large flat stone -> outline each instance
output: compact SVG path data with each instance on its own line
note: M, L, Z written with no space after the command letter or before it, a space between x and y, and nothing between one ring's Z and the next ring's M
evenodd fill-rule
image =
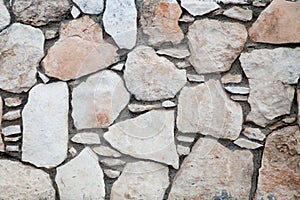
M250 151L230 150L218 143L216 140L208 138L200 138L194 146L191 153L185 159L175 177L169 195L169 200L177 200L196 199L207 200L218 199L217 196L223 191L230 195L232 199L247 200L249 199L253 169L252 154Z
M173 44L177 44L183 41L184 35L178 24L178 21L181 15L182 11L179 5L176 0L145 0L143 3L141 20L140 21L142 28L143 32L149 37L148 43L151 45L160 46L161 44L169 42Z
M5 27L9 25L10 21L11 17L10 19L10 15L7 9L7 8L4 3L3 0L0 0L0 31L2 31Z
M12 161L10 160L0 159L0 199L20 200L37 199L44 199L55 200L55 191L52 185L51 179L48 174L43 171L39 169L34 168L30 166L24 165L19 162Z
M202 84L196 86L183 88L179 96L178 105L177 126L178 130L184 133L200 133L204 135L209 135L213 136L217 138L224 138L234 140L238 137L242 129L243 117L242 110L241 106L237 103L233 101L228 98L219 81L214 80L210 80Z
M187 10L191 15L196 16L201 16L211 12L220 8L220 7L217 3L212 0L192 0L182 0L181 2L181 6Z
M242 25L238 23L222 22L216 20L208 19L204 19L195 21L190 27L187 35L189 48L191 53L190 61L195 69L199 74L203 73L222 72L226 71L230 69L232 64L242 51L247 38L247 32L246 28Z
M44 55L44 36L41 30L32 27L28 25L24 25L19 23L14 23L6 29L0 33L0 52L1 56L0 69L0 88L7 91L17 93L25 92L29 90L36 82L36 75L37 71L36 69L38 66L40 61Z
M174 110L154 110L146 113L135 118L123 121L113 125L109 127L109 131L104 134L104 138L116 149L125 154L127 154L137 158L148 159L167 164L167 165L171 165L175 168L179 168L179 159L177 154L176 149L174 138Z
M96 154L88 147L84 148L80 154L67 163L57 168L57 173L55 179L56 184L57 184L61 200L82 199L95 199L104 200L105 194L105 185L103 177L103 173L98 161Z
M141 199L162 200L164 196L165 191L169 185L168 168L165 166L156 163L140 161L135 163L128 163L125 167L121 175L118 179L113 185L110 197L111 200L124 200Z
M72 95L72 99L71 103L73 108L72 115L76 129L95 128L107 128L111 124L112 124L122 110L125 108L129 101L130 96L125 87L123 81L119 75L114 72L108 70L104 70L88 77L86 81L81 83L73 89Z
M106 8L104 13L103 18L104 27L107 33L111 35L114 40L120 48L132 49L136 45L137 29L137 11L134 0L106 0Z
M177 93L185 84L187 82L186 77L186 71L177 69L175 65L167 59L163 57L158 56L155 52L151 47L143 46L139 46L129 53L125 66L124 75L125 82L128 89L138 100L151 101L159 100L164 99L173 98Z
M261 13L256 21L249 30L249 35L252 40L256 42L269 43L275 44L292 43L300 43L300 11L299 13L300 7L300 1L273 0L269 6Z
M290 126L278 130L271 133L267 138L263 154L262 165L259 171L258 181L255 200L268 199L279 199L277 200L286 199L297 199L300 195L300 164L299 166L300 158L300 132L298 126Z
M68 0L53 0L49 1L29 0L14 0L13 3L12 9L14 16L16 20L24 23L29 24L36 26L40 26L48 24L48 23L62 20L70 9L70 5Z
M96 22L95 22L87 16L74 20L62 24L60 31L60 38L48 51L47 55L43 60L42 65L44 66L46 75L60 79L65 81L78 78L105 68L114 63L117 55L117 48L104 40L102 34L102 30Z
M55 82L47 85L41 84L36 85L29 93L28 101L22 112L23 130L22 155L22 161L29 162L38 167L44 167L49 168L57 166L64 161L67 156L68 144L68 122L69 100L69 94L67 84L63 82Z

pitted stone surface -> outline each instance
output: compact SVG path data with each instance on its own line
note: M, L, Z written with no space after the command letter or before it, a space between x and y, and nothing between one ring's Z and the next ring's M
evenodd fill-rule
M62 163L67 156L68 138L68 122L69 100L69 94L67 84L63 82L58 82L45 85L41 84L36 85L29 93L29 99L22 112L23 130L22 159L22 161L29 162L38 167L44 167L49 168L54 167Z
M125 154L127 154L137 158L148 159L167 164L171 165L175 168L179 168L179 159L177 154L176 149L174 138L174 111L170 110L166 111L160 110L154 110L146 113L135 118L126 120L113 125L109 127L109 131L104 134L104 138L116 149Z
M0 68L0 88L7 91L15 93L19 93L28 91L36 82L36 76L35 78L37 72L36 67L38 67L40 61L44 55L44 36L41 30L32 27L28 25L24 25L19 23L14 23L6 29L0 32L0 53L1 57Z
M107 128L111 124L112 124L119 114L125 107L128 104L130 96L125 87L123 81L119 75L114 72L108 70L104 70L92 75L88 77L86 81L81 83L73 89L72 95L72 99L71 103L73 108L72 116L74 120L75 127L79 129L92 128Z
M83 13L88 14L97 14L95 15L102 13L102 12L104 8L104 0L72 0L81 10Z
M60 39L49 49L47 54L42 63L45 69L45 72L48 76L57 78L65 81L78 78L97 71L106 68L114 63L117 55L117 48L104 40L102 34L102 30L95 21L86 16L75 20L72 20L67 23L63 23L60 30Z
M17 20L24 23L29 24L36 26L40 26L45 25L51 22L54 22L62 20L70 9L70 5L68 0L53 0L49 1L29 0L14 0L12 10L16 19Z
M199 74L206 73L218 72L222 72L226 71L230 69L232 64L242 51L247 38L247 30L243 25L236 23L225 22L221 22L216 20L208 19L204 19L202 20L197 20L189 27L189 31L187 35L189 48L191 53L190 61L195 69Z
M183 88L179 96L178 110L177 119L177 126L178 130L184 133L200 133L204 135L209 135L213 136L217 138L224 138L234 140L238 137L242 128L243 119L242 110L241 106L237 103L229 99L226 94L219 81L214 80L210 80L206 82L192 87L187 87Z
M125 82L128 89L138 100L151 101L160 100L162 99L173 98L181 88L185 85L186 81L186 71L177 69L174 64L165 58L158 56L155 52L151 47L143 46L139 46L129 53L125 66L124 75Z

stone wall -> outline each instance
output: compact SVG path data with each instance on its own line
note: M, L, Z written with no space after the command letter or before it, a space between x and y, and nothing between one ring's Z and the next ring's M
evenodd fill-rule
M300 89L300 1L275 0L271 1L223 0L112 0L0 0L0 123L1 132L0 143L0 199L50 199L75 200L79 199L146 200L166 199L173 200L300 200L300 133L299 129Z

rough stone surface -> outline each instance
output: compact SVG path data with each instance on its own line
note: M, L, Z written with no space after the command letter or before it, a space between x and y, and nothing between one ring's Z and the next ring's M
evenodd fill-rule
M191 15L196 16L201 16L205 14L209 13L220 8L220 6L215 2L211 0L206 0L202 1L198 0L182 0L181 2L181 6L187 10Z
M116 149L125 154L127 154L137 158L148 159L160 162L171 165L175 168L179 168L179 161L174 140L174 111L172 110L162 111L164 110L154 110L146 113L135 118L124 121L113 125L109 127L109 131L104 134L104 138Z
M105 169L103 171L105 174L106 175L110 178L114 179L119 177L121 173L121 172L117 170Z
M11 111L10 111L4 114L2 118L2 120L6 120L10 121L18 119L21 117L21 111L19 110L13 110Z
M121 154L117 151L107 146L97 146L99 147L95 147L94 146L93 151L101 156L113 157L116 158L121 157Z
M243 21L251 21L252 17L252 10L249 10L245 9L235 6L223 12L223 16L224 15L231 18Z
M190 148L182 145L177 145L177 151L179 155L188 155L190 152Z
M102 29L91 19L87 16L62 24L60 31L60 39L49 49L47 54L42 63L45 69L45 73L49 76L57 78L66 81L71 79L75 79L107 67L114 63L117 55L116 52L117 48L104 40L102 34Z
M294 1L296 2L281 0L273 0L271 4L260 14L256 22L252 26L249 30L249 35L252 40L256 42L270 43L274 44L291 43L300 43L300 11L299 13L300 7L300 1Z
M157 56L155 52L152 48L144 46L139 46L129 53L125 66L124 75L125 82L128 89L139 100L152 101L170 98L173 98L180 89L185 85L186 81L186 71L177 69L174 64L165 58Z
M0 159L0 199L20 200L33 199L55 199L55 191L52 185L51 180L48 174L39 169L36 169L30 166L24 165L18 162L13 161L9 160Z
M134 163L128 163L125 167L121 175L118 179L113 185L110 197L111 200L117 200L146 199L163 199L165 191L169 185L168 168L162 165L156 163L150 162L145 162L142 161Z
M5 5L4 4L3 0L0 0L0 31L2 31L5 27L9 25L10 21L11 17L10 19L10 15Z
M263 154L262 165L259 171L258 183L257 187L255 200L260 200L261 198L268 199L268 196L273 195L273 199L297 199L300 195L300 168L299 164L300 160L300 150L299 146L300 142L300 132L298 126L290 126L278 130L271 133L267 138Z
M104 0L72 0L81 10L83 13L88 14L97 14L95 15L102 13L102 12L104 8Z
M148 105L134 103L132 104L130 104L129 103L128 108L130 111L130 112L134 113L138 113L147 111L155 109L158 109L162 107L163 106L159 103L151 104L146 104Z
M242 109L238 103L234 102L228 98L219 81L214 80L210 80L202 84L196 86L183 88L179 96L178 105L177 126L178 130L184 133L200 133L204 135L209 135L213 136L217 138L224 138L232 140L236 139L239 135L241 131L242 127L243 120Z
M57 82L45 85L41 84L36 85L33 89L30 89L28 101L22 112L23 130L22 157L22 161L29 162L38 167L44 167L49 168L54 167L62 163L67 156L68 144L68 122L69 100L69 94L67 84L63 82Z
M102 143L100 141L99 135L97 133L89 132L85 132L81 133L78 133L71 138L71 141L76 143L85 144L98 144Z
M110 158L107 158L100 160L101 163L109 167L122 166L126 164L126 162L122 161L124 160Z
M237 139L235 142L234 140L234 144L235 144L242 148L251 149L256 149L261 147L264 146L258 143L254 142L253 142L244 138L241 138Z
M200 83L205 82L205 77L202 75L191 74L187 74L187 79L191 82L196 82Z
M78 129L93 128L105 128L109 126L117 118L119 114L125 107L128 104L130 96L125 87L123 81L119 75L111 71L105 70L88 77L86 81L81 83L75 88L73 90L71 103L73 108L72 116L74 120L75 127Z
M18 97L7 97L9 98L5 98L4 101L6 106L9 107L14 107L18 106L22 104L22 98Z
M186 49L173 48L170 48L166 49L161 49L155 52L159 55L164 55L180 59L190 56L190 54L188 50Z
M19 134L21 133L21 129L20 125L10 125L12 126L8 126L4 128L2 128L2 133L4 136L8 136L12 135Z
M289 114L294 96L294 88L286 84L293 84L297 83L300 72L299 62L300 64L300 48L293 49L287 48L277 48L272 50L265 49L255 50L249 53L243 53L240 57L242 67L247 77L249 78L250 94L248 101L251 107L251 110L247 117L247 121L252 121L260 126L264 126L269 123L275 118L285 114Z
M253 169L252 155L250 151L245 151L237 150L233 151L228 149L217 142L216 140L208 138L200 138L194 146L191 153L188 156L183 162L180 169L176 175L173 182L168 200L198 199L205 200L211 200L224 189L231 195L232 199L247 200L249 199Z
M105 185L103 177L103 173L98 161L96 154L88 147L84 148L80 154L67 163L57 168L57 173L55 179L59 190L60 198L63 199L95 199L104 200L105 194Z
M264 141L265 137L266 137L264 133L263 134L259 128L246 127L243 131L242 134L243 132L243 136L244 135L250 139L252 139L260 141Z
M235 86L227 86L223 88L226 88L224 89L231 93L236 94L242 94L246 95L244 94L249 94L250 90L251 89L247 87Z
M145 0L143 4L142 14L140 22L141 23L143 32L149 37L148 43L151 45L159 46L163 43L169 42L173 44L178 44L183 40L184 36L178 24L178 21L181 15L182 11L176 0Z
M226 73L226 74L222 76L221 81L223 84L234 83L240 83L242 80L242 75L238 74L236 74Z
M12 9L15 17L17 21L20 21L24 23L29 24L36 26L40 26L48 24L50 22L60 21L66 15L70 8L70 5L68 0L54 0L48 1L28 0L14 0Z
M40 61L44 55L44 36L41 30L32 27L28 25L18 24L20 23L14 23L6 29L0 32L0 53L1 57L0 68L0 88L7 91L16 93L20 93L24 91L28 91L36 82L36 67L38 67Z
M104 27L107 33L111 35L114 40L120 48L132 49L136 45L137 29L137 11L134 0L106 0L106 8L104 13L103 18Z
M195 69L199 74L203 73L222 72L229 70L231 66L234 61L238 56L242 50L247 38L247 32L246 28L242 25L237 23L221 22L216 20L206 19L201 20L197 20L189 27L189 31L187 35L188 39L189 48L191 52L191 56L189 60Z
M243 95L231 95L230 98L235 101L248 101L248 97Z

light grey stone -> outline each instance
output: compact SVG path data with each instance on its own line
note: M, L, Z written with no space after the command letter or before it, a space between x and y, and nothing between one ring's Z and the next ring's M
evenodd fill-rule
M100 145L102 146L94 147L93 150L94 152L101 156L112 157L116 158L121 157L121 154L117 151L107 146L106 146Z
M179 21L189 23L194 21L195 20L192 16L184 14L183 14L181 18L180 17Z
M70 147L68 151L73 157L77 155L77 151L74 147Z
M178 143L177 147L177 151L180 156L183 155L188 155L190 152L190 148L182 145L179 145Z
M145 46L139 46L129 53L125 66L124 75L125 82L128 89L138 100L151 101L160 100L162 99L173 98L181 88L185 85L186 81L186 71L177 69L174 64L167 59L163 57L159 57L152 48Z
M240 95L231 95L230 98L235 101L248 101L248 96Z
M162 103L162 107L167 108L177 107L176 106L176 105L173 101L167 100L163 102Z
M137 158L148 159L164 163L168 165L172 165L175 169L179 167L179 159L177 154L176 149L174 138L174 110L152 110L135 118L126 120L115 124L109 127L109 131L104 134L104 138L116 149L125 154L127 154Z
M205 82L205 77L202 75L191 74L187 74L187 79L191 82L196 82L201 83Z
M95 15L102 13L102 12L104 8L104 1L102 0L72 0L81 10L83 13L88 14L97 14Z
M133 103L131 104L129 104L128 107L129 110L134 113L138 113L147 111L161 108L163 106L159 103L151 104L144 105L146 104Z
M182 0L181 2L181 6L187 10L191 15L196 16L201 16L211 12L220 8L220 6L215 2L211 0Z
M122 166L126 164L127 163L122 160L113 158L104 158L106 159L101 159L100 162L105 165L109 167Z
M23 130L22 155L22 161L31 163L38 167L52 168L58 165L64 161L67 156L68 144L68 122L69 98L68 85L64 82L57 82L44 85L46 84L38 84L30 90L28 101L22 112Z
M121 175L115 183L113 184L110 197L111 200L115 200L146 199L163 199L165 191L169 185L168 168L165 166L156 163L140 161L135 163L128 163L125 167Z
M261 147L264 146L258 143L254 142L253 142L244 138L238 138L238 139L234 141L234 145L235 144L242 148L251 149L256 149Z
M5 98L4 101L6 106L9 107L14 107L18 106L22 104L22 98L20 97L7 97L9 98Z
M10 15L3 1L4 0L0 0L0 31L2 31L5 27L9 25L10 21L11 17L10 19Z
M183 88L180 93L178 102L177 129L183 133L200 133L204 135L210 135L219 138L224 138L234 140L238 137L242 129L243 117L241 106L228 98L219 81L212 79L196 86Z
M41 79L42 79L43 83L45 83L45 84L49 82L50 80L46 75L39 71L38 70L38 74Z
M227 16L227 17L243 21L251 21L252 17L252 10L244 9L237 6L235 6L223 12L223 15Z
M20 149L19 145L6 145L5 150L7 152L19 152L20 150Z
M250 3L246 0L216 0L217 3L230 4L240 4L243 5L248 4Z
M196 20L190 27L187 35L189 48L191 53L189 60L195 69L198 74L206 73L221 72L230 70L232 64L242 51L247 39L247 31L245 27L239 23L223 22L216 20L210 19Z
M34 168L30 166L21 164L20 162L11 161L11 160L0 159L0 198L3 199L17 200L40 199L48 199L50 200L55 199L55 191L52 185L51 179L48 174L43 171L39 169Z
M196 135L194 133L194 137L185 135L179 135L176 137L178 141L190 143L194 142L195 138Z
M161 49L155 52L159 55L164 55L180 59L190 56L190 52L186 49L173 48L170 48L166 49Z
M14 110L10 111L4 114L2 118L2 120L12 121L13 120L19 119L21 116L21 110Z
M2 133L4 136L8 136L12 135L19 134L21 133L21 129L20 125L13 125L3 128L2 129Z
M244 94L249 94L250 90L251 89L247 87L235 86L226 86L223 88L229 92L235 94L242 94L246 95Z
M243 132L243 136L244 135L250 139L252 139L260 141L264 141L265 137L266 137L264 133L262 133L262 131L258 128L247 127L243 130L242 134Z
M74 19L78 18L81 13L81 12L76 6L72 6L71 13L71 14Z
M101 144L99 135L97 133L89 132L81 132L83 133L78 133L71 138L71 141L76 143L85 144Z
M13 136L11 137L4 137L4 141L7 142L17 142L21 140L22 136Z
M103 171L105 175L109 177L110 178L114 179L119 177L121 173L120 171L116 170L108 169L104 169Z
M24 25L19 23L14 23L0 33L0 53L1 57L0 68L0 88L7 91L15 93L19 93L28 91L36 82L36 78L37 68L41 59L43 58L44 54L44 36L41 30L32 27L28 25Z
M56 184L57 184L61 200L62 199L95 199L104 200L105 194L105 185L103 177L103 173L101 168L98 162L98 159L94 152L88 147L87 147L81 151L80 154L67 163L57 168L57 173L55 179Z
M137 32L137 11L134 0L106 0L106 8L104 12L103 19L104 27L107 33L111 35L114 40L120 48L131 49L135 46L136 42Z
M72 115L74 122L76 129L95 128L106 128L111 125L128 103L130 96L125 87L123 81L119 75L112 71L104 70L92 75L88 77L86 81L81 83L76 87L73 90L71 103L73 108Z
M125 63L123 62L121 63L119 63L111 67L112 70L119 71L123 71Z
M240 83L242 80L242 75L238 74L236 74L226 73L226 74L222 76L221 81L223 84L234 83Z

